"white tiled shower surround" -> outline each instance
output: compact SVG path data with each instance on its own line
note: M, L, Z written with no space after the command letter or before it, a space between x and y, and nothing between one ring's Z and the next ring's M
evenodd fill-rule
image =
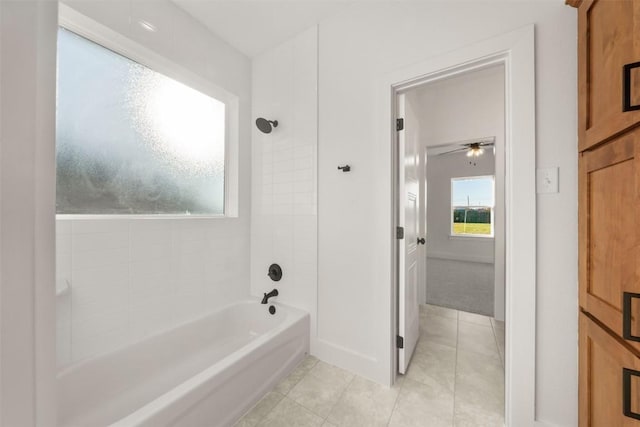
M279 121L271 134L264 134L253 127L252 175L251 272L251 292L260 295L276 287L279 291L278 300L306 310L311 314L311 339L313 351L316 306L317 270L317 36L317 27L312 27L277 47L253 59L252 105L254 122L257 116ZM272 281L266 276L270 263L277 263L283 268L283 279L277 283Z
M57 279L59 289L67 280L72 291L58 296L58 359L59 367L136 342L143 338L204 314L247 295L249 278L246 257L237 256L249 251L246 236L224 220L211 219L157 220L117 219L113 220L57 220Z

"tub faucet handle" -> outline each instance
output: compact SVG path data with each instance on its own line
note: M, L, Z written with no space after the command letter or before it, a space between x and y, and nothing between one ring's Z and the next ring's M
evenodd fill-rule
M261 304L267 304L269 299L273 297L278 296L279 293L277 289L274 289L268 293L264 293L264 296L262 300Z

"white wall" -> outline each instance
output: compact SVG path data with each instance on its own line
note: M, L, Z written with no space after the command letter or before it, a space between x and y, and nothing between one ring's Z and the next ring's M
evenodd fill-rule
M55 49L57 14L57 2L28 1L10 2L2 1L0 5L0 278L0 426L55 426L55 309L54 282L55 144Z
M311 313L311 345L315 346L317 264L317 27L313 27L277 47L253 59L253 109L252 124L258 116L279 122L271 134L264 134L253 126L252 182L251 263L251 292L258 297L276 287L279 291L278 301L305 309ZM268 266L276 262L283 268L283 278L278 282L273 282L267 275Z
M537 303L536 406L538 419L559 426L577 425L577 231L575 218L577 209L576 114L576 11L558 1L486 2L374 3L323 21L319 32L319 152L318 225L319 247L318 283L318 338L329 343L334 351L324 356L328 360L384 382L389 337L379 333L378 326L389 320L379 318L385 290L372 287L389 285L379 281L377 264L389 261L375 251L381 247L376 230L386 222L380 219L390 208L390 198L373 185L380 168L391 160L376 153L391 151L371 149L377 138L376 110L377 84L389 72L427 58L534 23L536 27L537 117L537 163L539 167L559 166L563 179L560 193L538 199L537 226ZM336 165L351 163L354 171L349 175L335 173Z
M239 97L239 218L197 219L123 219L57 220L57 281L70 280L72 290L70 294L58 297L58 366L64 365L135 342L146 336L174 326L249 294L250 164L251 65L250 60L212 34L189 15L169 1L66 1L65 4ZM157 28L156 32L145 31L137 23L140 19L150 22Z

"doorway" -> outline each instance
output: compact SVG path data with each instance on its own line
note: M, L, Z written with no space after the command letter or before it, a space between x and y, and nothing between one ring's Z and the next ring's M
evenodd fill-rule
M398 238L399 308L398 325L401 344L398 350L398 372L416 388L438 387L438 406L449 400L450 412L441 408L442 421L480 425L504 425L504 203L505 67L500 63L412 87L397 93L398 128L398 218L404 238Z
M399 262L402 250L398 243L398 225L400 227L398 171L399 158L397 148L399 134L396 130L398 114L397 96L412 88L500 64L504 65L505 83L504 109L505 115L504 159L504 260L505 340L504 355L505 425L532 425L535 421L535 279L536 261L535 130L535 95L534 27L530 26L389 73L384 80L385 95L381 92L381 99L388 103L388 108L381 109L381 116L388 120L380 132L388 132L392 155L390 176L392 201L390 242L391 278L390 342L392 342L390 354L391 382L395 382L400 360L398 347L408 341L400 329L400 276ZM412 324L412 319L405 319L405 325ZM406 353L404 359L410 361L410 356ZM419 309L405 311L415 313Z

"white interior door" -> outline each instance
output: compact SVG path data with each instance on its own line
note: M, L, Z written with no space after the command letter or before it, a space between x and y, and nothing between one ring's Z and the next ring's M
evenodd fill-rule
M418 294L418 300L419 304L425 304L427 301L426 297L427 293L427 254L426 243L428 231L427 230L427 201L428 189L427 176L426 172L428 165L427 147L422 142L419 146L420 153L419 176L419 197L420 201L419 208L419 226L418 237L424 239L420 241L419 259ZM422 128L420 128L420 140L423 140Z
M398 269L399 275L399 316L398 320L400 341L398 347L399 372L405 374L419 336L419 305L418 298L419 254L418 244L419 220L419 139L416 129L412 127L412 122L417 123L414 113L404 94L398 94L398 117L402 118L404 123L403 129L398 131L398 156L399 210L398 214L399 224L404 230L404 238L398 239L399 245L398 249L399 261Z

